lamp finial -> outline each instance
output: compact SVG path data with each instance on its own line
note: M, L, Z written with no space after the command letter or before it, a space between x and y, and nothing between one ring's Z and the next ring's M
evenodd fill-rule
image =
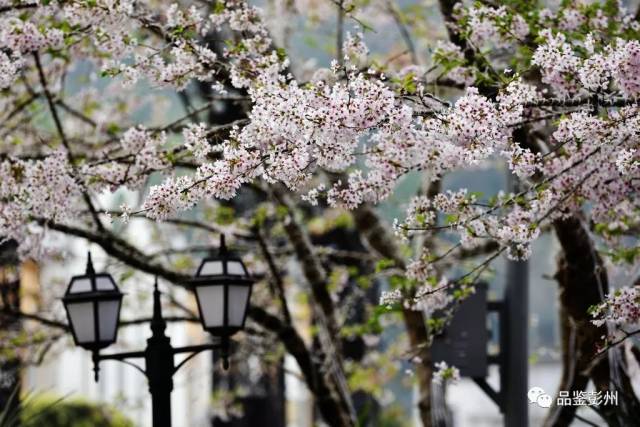
M87 275L95 275L95 271L92 262L92 258L91 253L92 252L88 251L87 261L86 272Z
M155 279L153 297L153 314L151 322L151 328L154 335L163 336L166 328L166 323L162 315L162 311L160 297L161 294L158 288L158 277L156 274Z
M221 233L220 238L220 252L221 254L225 254L227 250L226 243L225 233Z

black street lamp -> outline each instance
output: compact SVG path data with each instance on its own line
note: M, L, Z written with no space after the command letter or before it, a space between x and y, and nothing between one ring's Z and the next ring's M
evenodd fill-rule
M203 327L217 338L214 343L174 348L165 334L166 322L162 316L160 297L156 279L153 296L153 314L150 324L152 335L147 341L146 350L111 354L100 354L100 350L116 341L122 295L109 274L104 273L96 274L89 255L85 276L73 276L63 300L75 344L92 352L95 381L99 379L99 362L107 360L117 360L135 367L147 377L152 398L153 427L171 427L171 394L173 387L172 377L179 368L196 355L203 351L220 349L223 357L223 367L228 368L229 338L243 328L253 281L240 258L228 251L221 235L221 245L217 256L205 259L198 270L197 276L186 283L194 287ZM175 365L174 355L188 353L187 357ZM145 359L145 369L127 359Z
M97 351L110 345L116 341L121 303L123 295L115 284L111 275L105 273L95 274L90 254L89 252L85 275L74 276L71 280L65 295L62 300L66 310L71 331L76 345L91 351Z
M203 327L210 333L221 338L221 350L224 368L228 369L229 338L244 327L253 281L240 257L226 248L224 235L221 235L220 246L217 254L203 260L194 278L187 282L194 290Z

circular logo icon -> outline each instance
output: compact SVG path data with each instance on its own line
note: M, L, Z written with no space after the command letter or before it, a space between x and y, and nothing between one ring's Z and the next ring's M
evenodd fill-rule
M537 403L538 397L544 394L546 394L544 390L540 387L532 387L528 392L527 396L530 403Z
M538 405L543 408L550 408L552 403L552 397L547 394L543 394L538 397L537 402Z

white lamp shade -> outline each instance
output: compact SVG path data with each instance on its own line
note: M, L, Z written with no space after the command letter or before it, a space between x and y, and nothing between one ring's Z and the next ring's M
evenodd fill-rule
M206 329L231 327L229 328L242 328L249 298L250 286L244 285L236 285L232 284L226 285L216 284L218 285L200 286L196 287L196 294L201 313L203 324ZM225 285L228 289L227 314L227 323L225 326L224 312L225 308L224 291Z
M74 294L93 291L92 287L91 278L87 277L78 277L73 279L70 285L68 293L70 294ZM109 291L117 289L115 284L110 276L102 275L98 275L95 277L96 285L96 290L101 291Z
M67 308L70 322L72 326L78 344L88 344L96 342L94 319L94 306L93 302L79 302L67 304Z
M203 323L206 328L216 328L224 326L224 286L200 286L196 288L196 294L200 308Z
M104 299L93 301L70 301L66 303L69 321L73 329L77 344L89 347L95 345L102 346L107 345L115 341L117 332L121 299ZM98 328L96 336L96 321ZM97 309L97 313L93 311Z
M204 262L200 270L199 275L205 276L214 275L223 275L223 266L222 261L218 260L210 260L205 262Z
M107 290L115 290L116 288L115 284L112 279L111 276L97 276L96 279L96 290L100 291Z
M232 327L242 327L247 306L250 288L249 286L235 285L229 285L228 290L228 325Z
M240 261L233 260L229 260L227 263L227 274L232 275L246 275L245 269Z
M84 292L88 292L92 290L91 278L86 277L81 278L77 278L72 281L69 288L69 294L74 294Z
M96 275L89 252L87 262L86 274L73 277L62 300L67 312L68 322L76 344L94 352L111 344L116 341L120 310L123 295L116 285L111 275L103 272Z
M239 256L232 252L227 251L224 241L224 235L222 235L219 252L203 260L199 267L195 277L187 282L193 288L197 300L201 319L204 329L215 336L228 338L243 328L252 286L254 281Z
M117 332L119 310L121 301L119 300L106 300L98 302L98 310L99 318L98 316L99 332L99 341L103 341L113 342L116 338L116 330Z

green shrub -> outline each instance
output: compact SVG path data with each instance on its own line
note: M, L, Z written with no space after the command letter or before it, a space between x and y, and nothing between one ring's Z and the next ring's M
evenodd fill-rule
M30 400L23 408L21 416L22 420L21 427L134 427L133 422L128 419L114 408L104 404L98 404L78 399L60 399L49 396L39 396Z

